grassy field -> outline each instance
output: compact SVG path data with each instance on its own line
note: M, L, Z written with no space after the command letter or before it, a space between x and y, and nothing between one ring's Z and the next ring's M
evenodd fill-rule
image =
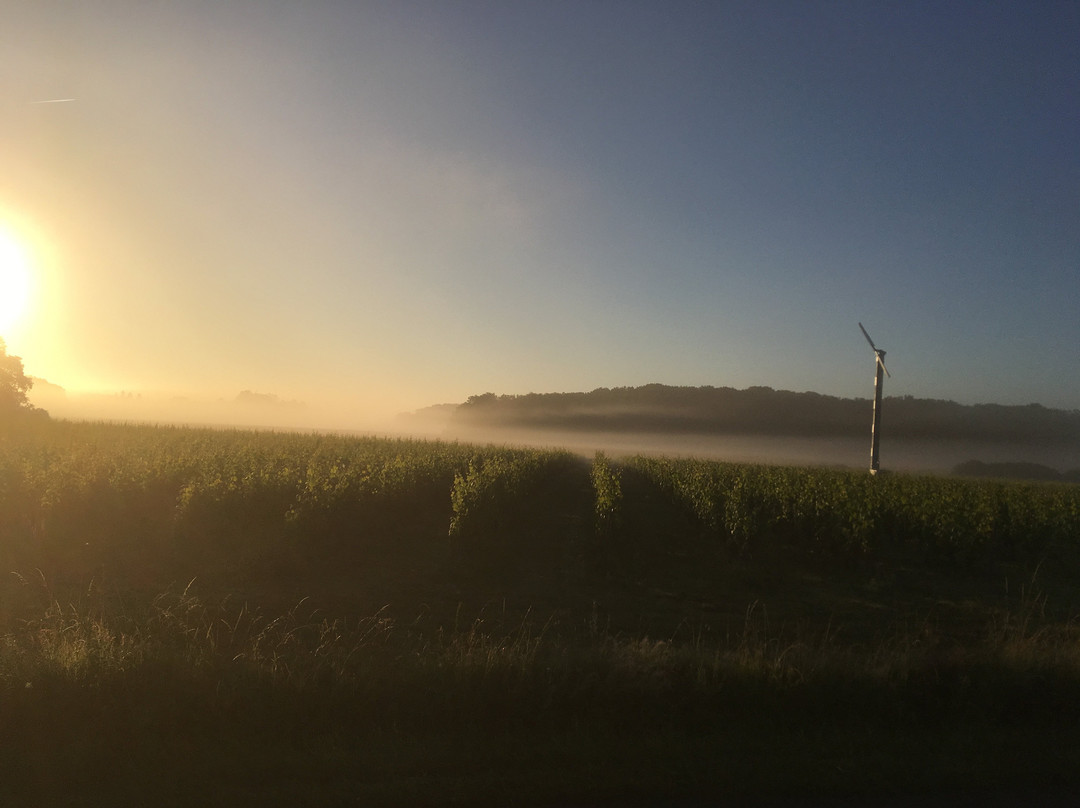
M910 798L1072 793L1080 773L1080 487L741 465L657 458L583 459L569 453L404 440L46 422L0 435L0 800L10 805L604 805Z

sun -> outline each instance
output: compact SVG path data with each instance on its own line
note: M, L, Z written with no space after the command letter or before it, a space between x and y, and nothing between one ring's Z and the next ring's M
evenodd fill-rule
M26 251L17 239L0 223L0 337L4 336L21 318L25 311L29 296L31 275L29 262Z

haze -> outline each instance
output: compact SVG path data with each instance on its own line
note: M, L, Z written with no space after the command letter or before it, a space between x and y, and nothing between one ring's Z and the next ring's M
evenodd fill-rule
M0 55L0 221L22 247L32 275L26 308L2 335L28 371L118 418L137 402L201 409L210 421L240 405L263 414L250 419L345 428L382 424L393 414L483 393L556 392L642 384L766 386L849 397L872 395L873 355L855 324L860 320L888 355L887 395L1080 408L1080 150L1080 6L1074 3L309 2L88 2L3 4Z

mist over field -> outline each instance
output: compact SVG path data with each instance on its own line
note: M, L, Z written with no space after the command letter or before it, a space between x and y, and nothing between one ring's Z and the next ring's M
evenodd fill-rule
M598 389L588 393L471 396L463 405L437 405L399 419L405 429L448 439L568 448L588 455L601 450L613 455L658 454L756 463L864 468L870 464L872 402L766 388L673 387L655 384L637 388ZM899 471L947 472L968 461L998 464L1038 464L1061 473L1080 467L1080 412L1048 409L1040 406L961 405L954 402L907 397L884 399L881 434L882 467Z
M870 457L869 417L866 437L838 437L818 438L754 435L627 433L598 432L592 433L502 429L450 429L437 433L415 433L460 441L537 447L564 448L589 456L600 450L617 457L637 454L693 457L731 462L785 465L869 468ZM1074 445L1059 445L985 441L890 439L882 438L882 468L895 471L947 473L970 459L989 463L1035 463L1063 472L1080 466L1080 449Z
M446 402L409 413L367 411L313 397L311 401L288 399L272 393L243 390L232 396L206 397L145 393L67 393L62 387L37 378L29 401L61 419L367 434L487 444L568 449L589 457L599 450L614 456L661 455L766 464L860 468L869 467L871 408L870 401L841 401L855 411L852 423L831 434L771 434L764 430L694 429L694 408L646 412L642 407L587 404L583 400L560 411L566 421L598 424L597 428L536 427L464 417L467 405ZM1080 468L1080 444L1071 433L1056 437L1043 431L1035 439L982 433L978 438L938 435L893 434L898 407L913 404L886 399L881 444L882 468L898 471L948 473L964 462L1038 464L1061 473ZM1013 416L1026 410L1045 417L1070 418L1071 413L1037 408L992 408ZM508 401L573 399L594 394L550 394L500 398ZM712 388L668 388L655 384L637 391L661 391L671 395L716 391ZM787 397L790 402L806 397L815 402L840 401L829 397L767 390L774 397ZM649 430L625 425L662 416L660 426ZM748 395L757 391L730 391L737 395Z
M163 392L68 392L61 386L37 379L28 397L32 404L45 410L53 417L76 420L294 430L387 432L393 429L394 419L392 414L375 409L362 409L352 404L313 397L310 401L283 397L271 392L241 390L234 394L214 396Z

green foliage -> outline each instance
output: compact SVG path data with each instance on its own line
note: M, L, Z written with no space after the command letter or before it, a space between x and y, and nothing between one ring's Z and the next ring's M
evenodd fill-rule
M252 558L286 541L301 549L327 539L354 543L392 535L419 515L447 526L454 546L501 547L510 528L525 519L537 492L566 467L567 453L375 438L46 422L4 436L0 444L0 561L10 570L45 564L76 577L92 575L104 561L133 567L197 553ZM898 475L872 477L861 471L745 465L698 460L638 457L624 464L691 514L704 531L743 553L769 545L836 557L887 556L901 551L929 563L968 567L1013 561L1075 563L1080 557L1080 486ZM591 466L594 535L605 540L622 530L627 506L621 470L601 453Z
M618 532L622 519L623 493L622 489L621 472L612 465L603 452L597 452L592 463L591 476L594 491L595 509L595 531L598 538L602 541L612 538Z
M236 562L280 551L290 542L315 548L322 541L342 537L353 540L420 512L447 520L449 492L455 470L477 451L454 444L369 438L63 422L53 422L9 435L0 442L0 527L7 540L0 545L0 560L8 569L47 568L52 576L80 580L99 573L102 564L147 572L181 558L192 561L231 558Z
M304 563L332 548L340 559L381 543L398 541L414 527L440 523L457 547L497 547L510 525L520 524L532 505L532 493L568 462L568 453L397 439L59 422L34 430L21 430L0 442L0 527L8 538L0 547L0 562L10 569L46 568L53 579L86 580L107 567L114 573L129 571L149 579L185 559L182 575L212 566L239 570L274 557L287 566L290 557Z
M452 513L449 526L449 535L457 546L475 545L479 542L495 543L522 510L522 505L554 465L564 462L568 456L565 452L554 451L490 448L472 455L465 468L454 473L450 497Z
M903 475L870 476L863 472L810 468L773 467L705 461L638 457L631 464L694 514L704 528L738 549L749 551L773 541L806 551L836 555L890 554L902 549L932 561L968 567L1001 561L1077 560L1080 549L1080 487L1060 484L1014 483Z

